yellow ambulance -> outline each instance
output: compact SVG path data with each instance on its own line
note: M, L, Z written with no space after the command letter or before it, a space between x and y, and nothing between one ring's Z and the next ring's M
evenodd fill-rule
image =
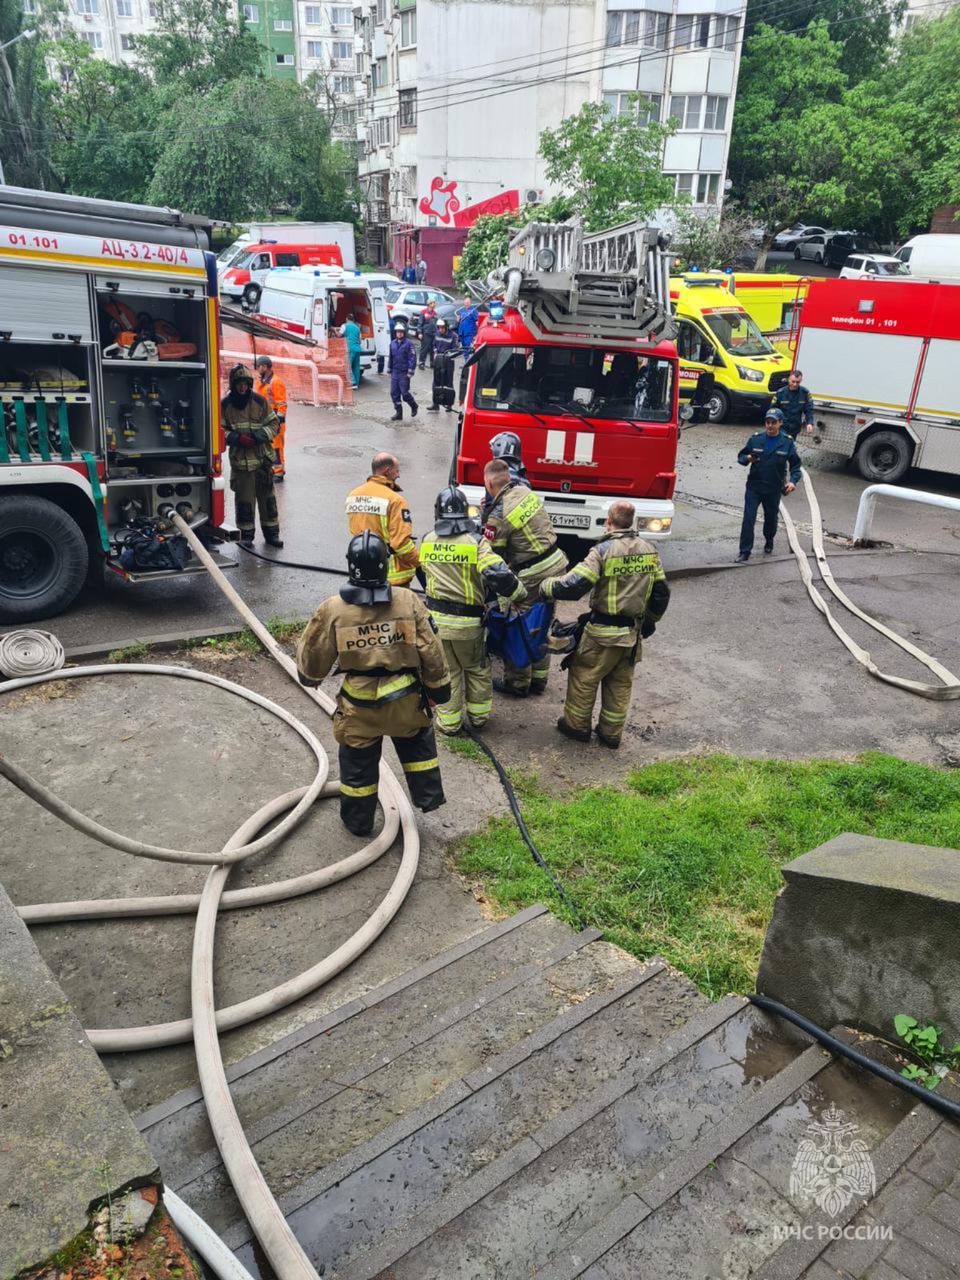
M773 393L785 382L791 365L791 358L776 349L764 334L753 317L730 289L730 276L724 273L690 273L670 281L670 295L678 323L679 389L681 401L691 397L702 375L713 374L713 386L704 403L708 420L719 423L729 416L735 419L761 414L769 404Z
M732 277L731 292L757 323L761 331L783 354L792 355L789 346L791 335L795 341L799 326L799 313L809 285L809 277L772 273L735 272Z

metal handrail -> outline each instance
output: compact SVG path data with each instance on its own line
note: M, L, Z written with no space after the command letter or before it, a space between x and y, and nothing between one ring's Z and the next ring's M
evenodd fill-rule
M901 488L893 485L877 484L866 487L861 494L856 517L853 539L855 545L868 543L877 499L881 497L939 507L960 512L960 499L927 492Z

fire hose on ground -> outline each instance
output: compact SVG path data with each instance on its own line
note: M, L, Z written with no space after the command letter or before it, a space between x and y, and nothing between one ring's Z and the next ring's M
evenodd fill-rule
M317 1280L317 1273L292 1232L267 1185L246 1140L228 1089L217 1033L263 1017L312 992L343 969L372 944L400 908L414 880L419 860L419 836L409 798L388 766L381 764L382 831L367 846L332 866L290 880L226 895L222 894L232 866L256 852L270 850L304 819L317 798L337 792L327 781L328 761L324 748L311 729L285 709L258 694L206 672L158 664L114 664L48 671L13 679L0 686L0 694L52 681L112 675L158 675L196 681L232 692L280 719L298 734L314 755L317 770L311 783L268 802L235 832L221 851L178 850L133 839L113 831L76 810L6 758L0 755L0 774L64 822L112 847L135 856L211 867L202 893L153 899L119 899L102 902L39 904L21 909L21 915L31 922L196 912L191 978L191 1019L162 1025L87 1032L99 1052L123 1052L194 1040L200 1081L212 1131L241 1207L274 1270L282 1280ZM215 1009L212 946L222 896L226 907L250 906L257 901L277 901L335 882L371 863L391 846L399 828L402 833L401 865L389 890L369 919L335 951L297 977L227 1009ZM176 515L173 522L264 647L310 700L331 716L336 704L323 690L300 686L295 664L228 583L189 526ZM241 1280L236 1269L218 1273Z

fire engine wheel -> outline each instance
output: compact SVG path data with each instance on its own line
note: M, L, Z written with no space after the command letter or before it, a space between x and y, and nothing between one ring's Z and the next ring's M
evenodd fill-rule
M4 498L0 506L0 622L15 622L47 618L63 612L75 599L86 579L89 560L88 546L82 530L69 514L47 498L25 494L14 494Z
M720 388L715 386L704 403L704 408L706 412L708 421L712 423L718 423L723 421L729 412L730 405L729 396Z
M904 435L896 431L880 431L866 438L857 449L855 456L856 466L862 477L872 482L895 482L902 478L911 466L913 454L913 443Z
M260 285L255 283L249 283L244 287L242 297L243 303L250 308L256 307L260 299L262 290Z

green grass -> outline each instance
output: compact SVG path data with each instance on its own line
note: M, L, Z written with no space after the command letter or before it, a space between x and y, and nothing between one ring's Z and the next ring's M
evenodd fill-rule
M108 661L115 663L129 663L142 662L150 652L149 646L144 643L135 643L128 646L122 647L112 651L108 654Z
M248 627L241 631L229 635L207 637L192 647L227 657L233 657L259 654L263 649L258 639ZM286 620L278 617L270 618L264 625L277 641L296 641L307 624L303 619Z
M869 753L850 763L827 761L795 762L750 760L718 755L653 764L629 774L624 786L583 789L574 799L557 799L528 779L521 795L526 823L549 865L559 874L587 922L604 930L605 936L640 957L661 953L711 996L752 990L765 928L781 883L780 866L844 831L960 849L960 775ZM512 820L497 819L454 851L458 871L482 882L486 895L509 910L543 900L564 915L547 879L524 848Z

